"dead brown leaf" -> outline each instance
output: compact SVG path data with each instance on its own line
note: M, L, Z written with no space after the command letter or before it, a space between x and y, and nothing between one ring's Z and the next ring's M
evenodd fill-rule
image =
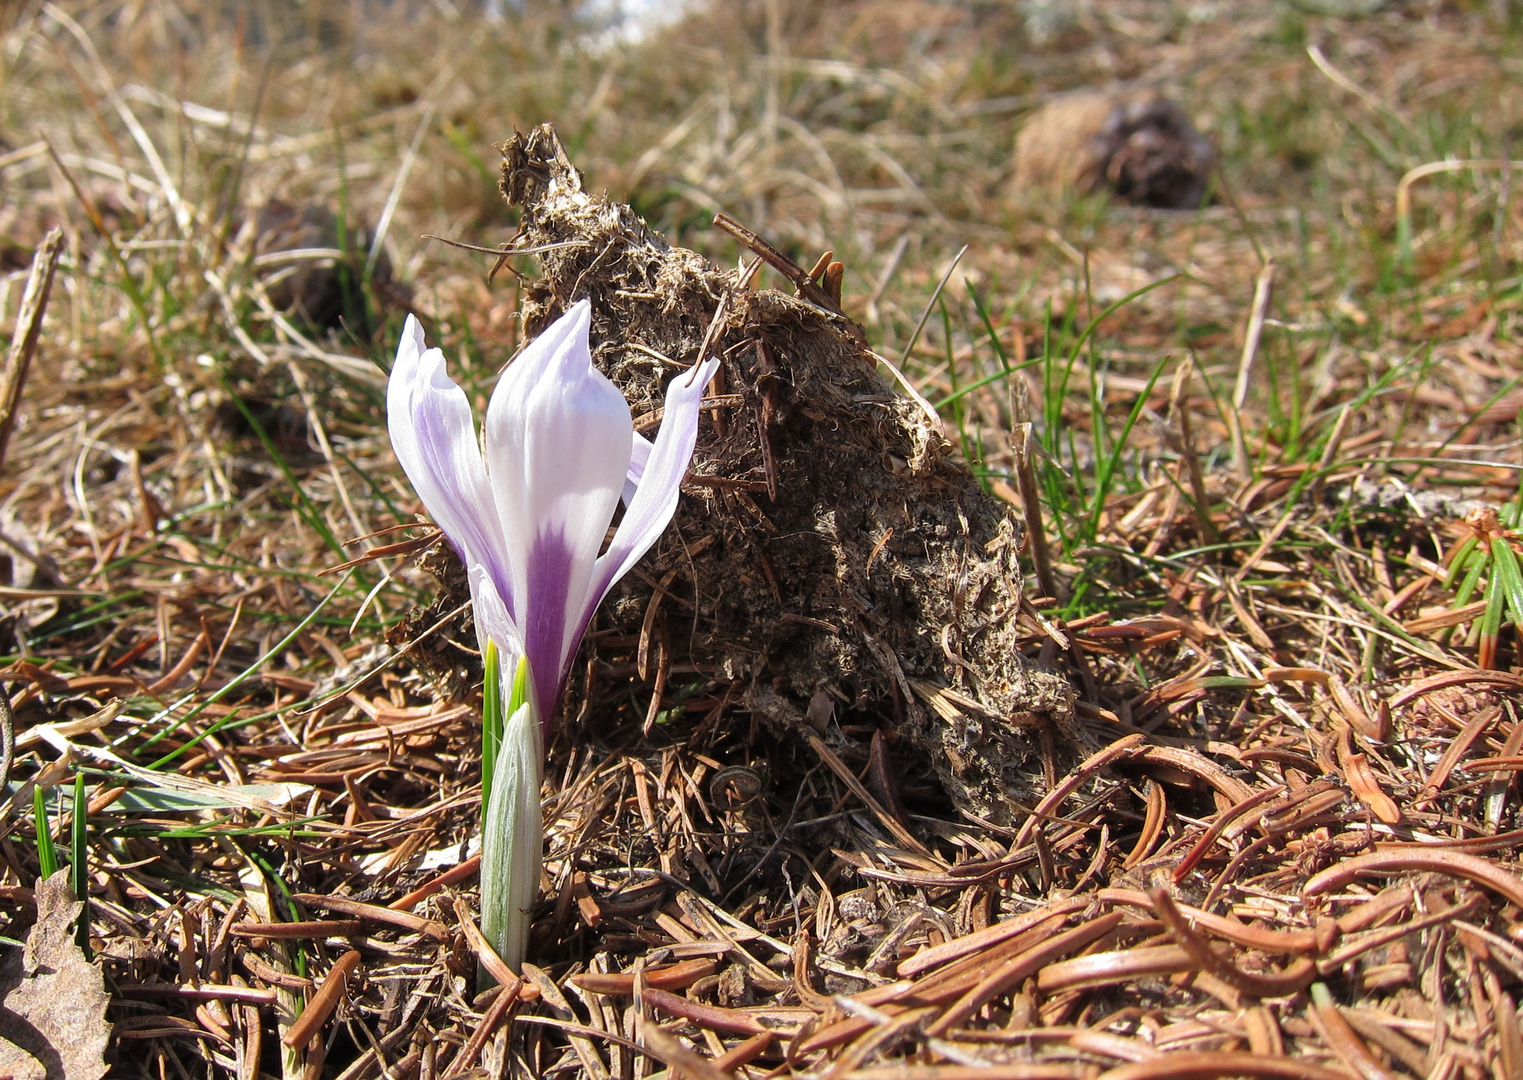
M86 959L73 937L73 926L84 907L68 888L68 870L62 870L39 882L36 892L37 919L21 952L10 951L0 969L0 1073L21 1080L97 1080L107 1072L103 1056L112 1030L105 1017L108 1002L100 968Z

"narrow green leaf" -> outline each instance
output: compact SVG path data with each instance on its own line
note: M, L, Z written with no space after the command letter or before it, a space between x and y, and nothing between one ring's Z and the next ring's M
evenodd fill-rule
M495 641L489 640L484 653L482 763L482 806L487 805L504 723L501 692L500 657Z
M1495 641L1499 633L1505 604L1501 584L1501 575L1493 573L1489 579L1485 595L1486 606L1482 614L1479 635L1483 657L1488 653L1494 656L1495 650ZM1483 659L1482 667L1490 666Z
M494 641L489 641L484 659L483 706L483 736L482 805L487 807L507 722L528 699L529 665L526 657L519 658L506 705L502 701L501 665L500 654Z
M938 412L974 392L994 383L1006 380L1014 373L1032 368L1041 363L1041 359L1029 360L1022 364L1009 367L962 386L955 392L933 403Z
M1517 496L1510 505L1504 508L1502 515L1504 524L1511 529L1517 529L1523 525L1523 469L1518 473L1519 483L1519 488ZM1516 419L1519 433L1523 435L1523 408L1520 408Z
M520 656L507 707L503 711L504 718L513 716L518 710L529 699L529 684L530 674L528 661L526 656Z
M1205 676L1197 680L1199 686L1204 689L1252 689L1261 688L1267 685L1266 680L1254 678L1235 676Z
M1499 537L1492 539L1493 567L1492 573L1497 580L1514 624L1523 632L1523 569L1519 563L1518 556L1506 539Z
M993 324L990 314L971 282L965 279L971 300L983 326L992 350L1002 369L1002 374L1007 375L1013 370ZM1029 284L1021 290L1022 296L1030 288Z
M1069 359L1071 364L1077 357L1084 344L1106 318L1124 306L1154 290L1182 278L1184 274L1179 272L1151 283L1132 292L1109 305L1090 321L1071 347Z
M85 777L83 772L77 772L74 781L70 837L71 879L75 897L85 905L76 924L75 939L87 960L90 956L89 933L90 927L87 801L85 795Z
M283 655L288 646L303 634L330 602L348 583L357 568L351 568L326 596L279 642L242 672L203 700L178 717L162 731L146 739L139 748L139 752L169 736L194 719L204 710L219 701L256 674L273 658ZM184 754L232 720L234 715L229 714L206 727L179 747L152 763L148 768L157 770ZM193 699L193 693L178 700L155 716L153 720L166 719L178 708Z
M264 855L256 850L247 850L243 853L260 871L268 883L274 886L274 891L270 892L271 901L278 901L278 905L272 902L272 916L278 921L284 921L295 922L303 920L303 915L286 882ZM304 979L307 975L307 947L298 939L290 943L293 972Z
M1121 431L1114 441L1110 453L1097 461L1093 499L1088 527L1088 539L1093 540L1098 533L1100 520L1116 469L1126 448L1130 433L1146 407L1148 399L1168 360L1166 356L1154 368L1144 389L1138 397Z
M33 792L33 815L41 877L45 879L49 878L58 870L57 859L48 823L46 804L46 795L42 787L36 786Z
M266 452L279 468L290 487L295 503L296 512L340 559L347 559L348 552L333 533L321 512L307 494L296 474L268 432L243 399L237 395L224 383L224 387L233 403L259 439Z
M1489 552L1483 548L1479 548L1472 553L1463 579L1455 591L1456 596L1455 607L1466 605L1478 586L1482 575L1491 561Z
M1477 547L1479 542L1478 537L1472 535L1460 543L1451 560L1444 584L1446 588L1453 589L1460 576L1465 570L1468 560Z

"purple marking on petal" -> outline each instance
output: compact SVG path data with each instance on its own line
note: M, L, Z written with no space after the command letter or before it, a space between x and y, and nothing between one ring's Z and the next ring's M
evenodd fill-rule
M586 589L586 580L576 581L571 577L578 561L572 546L562 534L540 533L532 552L527 595L529 599L523 630L524 649L528 659L541 722L547 726L554 717L580 637L580 627L567 650L568 619L573 591L579 597Z
M553 339L554 349L536 352L534 379L504 377L493 394L486 418L486 446L502 533L514 577L511 593L524 599L514 613L522 630L545 719L553 714L565 668L579 640L582 624L576 620L585 605L597 558L628 473L634 434L626 401L616 387L593 366L588 345L590 307L579 302L541 337Z
M389 422L398 456L428 508L468 564L480 643L495 641L504 655L503 673L512 672L517 654L528 658L536 707L545 724L553 717L582 634L606 591L648 550L671 520L696 439L702 395L719 362L710 359L668 386L663 424L654 445L634 433L624 395L593 366L589 346L590 306L581 301L526 348L495 389L486 416L486 463L478 450L466 395L445 374L442 353L425 348L420 326L409 320L388 394ZM598 555L621 493L627 505L625 516L605 555Z

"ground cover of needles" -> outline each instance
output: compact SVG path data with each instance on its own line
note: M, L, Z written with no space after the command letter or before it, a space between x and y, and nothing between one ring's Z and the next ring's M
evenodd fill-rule
M525 3L496 22L465 3L222 5L209 0L11 4L0 10L0 325L29 361L0 471L0 674L15 717L0 798L0 1037L17 1077L826 1076L855 1079L1523 1076L1523 217L1509 158L1523 103L1515 5L1417 2L701 2L640 36L575 3ZM594 623L548 751L540 908L521 985L479 991L480 659L438 538L389 452L383 364L416 311L479 409L569 247L529 246L494 265L521 223L499 190L499 145L552 121L590 196L622 205L735 280L762 240L780 254L746 288L834 296L883 366L882 392L935 410L947 461L958 457L1024 536L1025 600L1003 630L1032 668L1073 688L1061 724L1026 720L1031 781L997 818L973 812L898 731L894 703L810 702L804 729L781 724L757 704L780 685L694 659L674 628L702 616L700 583L665 569ZM1019 123L1056 93L1119 81L1157 82L1214 139L1222 160L1208 206L1158 211L1011 187ZM684 510L721 503L764 531L775 496L756 483L693 485ZM60 228L51 296L30 337L23 296L35 251ZM750 424L743 388L730 387L706 423ZM966 665L936 626L915 627L924 656ZM905 686L948 722L979 702Z

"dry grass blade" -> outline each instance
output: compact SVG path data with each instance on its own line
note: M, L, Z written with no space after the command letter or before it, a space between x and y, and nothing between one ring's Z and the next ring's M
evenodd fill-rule
M733 1080L733 1074L709 1059L687 1048L677 1039L667 1034L658 1027L651 1025L644 1031L644 1045L653 1056L666 1063L675 1070L680 1070L697 1080Z
M1363 1080L1396 1080L1397 1075L1381 1065L1341 1013L1324 984L1314 983L1311 992L1314 1004L1311 1016L1320 1029L1323 1038L1333 1049L1345 1066Z
M499 1025L518 1002L523 984L516 980L510 983L502 984L483 1015L480 1023L464 1046L450 1063L449 1069L444 1075L445 1080L456 1080L469 1074L486 1043L496 1032Z
M927 949L899 963L896 973L903 978L910 978L938 967L974 954L987 957L987 951L1016 936L1055 917L1080 910L1087 905L1083 899L1071 899L1053 904L1004 921L968 935Z
M992 1063L985 1065L911 1065L877 1066L857 1069L846 1075L851 1080L1075 1080L1080 1075L1072 1065L1024 1063Z
M424 935L437 941L444 941L447 933L442 923L388 907L381 907L344 898L314 894L298 893L292 897L298 902L355 917L360 920L395 926Z
M63 248L63 232L56 227L47 233L35 251L23 293L11 341L0 376L0 467L3 467L28 373L40 339L54 277Z
M990 972L926 1028L928 1035L939 1036L962 1024L971 1014L993 998L1005 993L1056 960L1085 946L1116 928L1123 919L1119 913L1111 913L1064 932L1047 941L1011 958Z
M1251 478L1251 464L1242 418L1247 399L1251 373L1258 351L1273 292L1273 283L1277 267L1270 261L1260 271L1255 281L1252 301L1229 414L1235 464L1240 477L1245 481Z

